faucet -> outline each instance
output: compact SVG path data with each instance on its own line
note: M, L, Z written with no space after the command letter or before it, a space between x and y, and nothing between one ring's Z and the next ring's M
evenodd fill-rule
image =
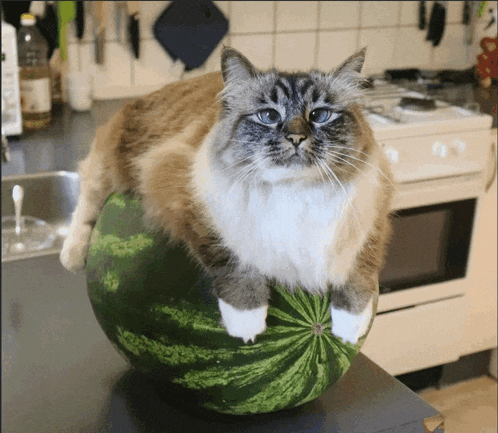
M1 132L2 136L2 163L6 163L10 162L10 153L8 140L3 127Z

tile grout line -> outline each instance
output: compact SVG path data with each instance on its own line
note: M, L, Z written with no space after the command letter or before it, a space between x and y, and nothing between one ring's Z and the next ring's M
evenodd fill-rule
M317 1L317 17L315 33L315 44L314 55L313 68L318 69L319 57L320 32L320 27L321 5L321 1Z
M272 63L272 68L276 68L276 49L277 29L276 31L277 23L277 10L278 8L277 1L273 1L273 22L272 43L272 53L271 57Z

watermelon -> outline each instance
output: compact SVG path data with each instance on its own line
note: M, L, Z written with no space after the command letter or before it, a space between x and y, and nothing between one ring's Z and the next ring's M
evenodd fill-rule
M86 267L89 298L96 317L104 332L117 349L137 370L174 389L178 389L202 407L229 414L251 414L269 412L295 407L318 397L343 375L358 352L369 331L355 345L343 342L331 334L330 295L311 295L299 289L290 292L283 286L272 287L265 333L257 336L255 342L246 344L240 339L229 336L220 324L221 317L216 299L210 292L210 280L189 256L184 245L172 243L165 234L148 232L143 225L140 200L132 195L115 193L109 197L93 231Z

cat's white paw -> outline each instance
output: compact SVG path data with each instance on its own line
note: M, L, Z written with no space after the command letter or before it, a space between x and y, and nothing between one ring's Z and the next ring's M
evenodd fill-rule
M60 255L61 264L68 270L72 272L77 272L83 270L85 267L85 261L88 253L89 245L89 240L91 235L92 227L88 225L85 225L74 231L70 231L64 242Z
M356 344L361 336L363 336L367 331L373 312L373 300L371 300L363 312L357 315L356 315L344 310L339 310L331 306L332 326L331 332L335 336L340 338L345 342Z
M262 306L255 309L247 310L239 310L233 307L221 299L218 299L219 308L222 316L223 324L230 336L243 339L244 343L246 343L250 340L254 343L256 335L263 333L266 328L266 319L268 307L267 305Z

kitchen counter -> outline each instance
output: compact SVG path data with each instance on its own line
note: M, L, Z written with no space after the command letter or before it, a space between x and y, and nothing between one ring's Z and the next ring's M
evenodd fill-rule
M11 162L7 164L2 164L2 175L23 174L64 170L65 171L77 171L77 163L87 156L96 130L100 125L105 124L118 109L130 99L119 99L121 100L95 101L90 112L75 112L68 105L64 105L61 110L53 114L52 122L47 128L35 131L24 131L21 136L8 137L11 156Z
M231 416L200 409L193 405L183 404L165 388L161 389L150 380L130 367L114 348L98 325L87 297L84 274L73 275L62 268L56 255L3 264L2 276L2 433L181 433L185 432L250 433L330 433L334 432L375 433L402 432L425 433L423 421L437 423L438 412L418 396L363 355L358 355L347 372L336 384L317 399L299 407L274 413L249 416Z

